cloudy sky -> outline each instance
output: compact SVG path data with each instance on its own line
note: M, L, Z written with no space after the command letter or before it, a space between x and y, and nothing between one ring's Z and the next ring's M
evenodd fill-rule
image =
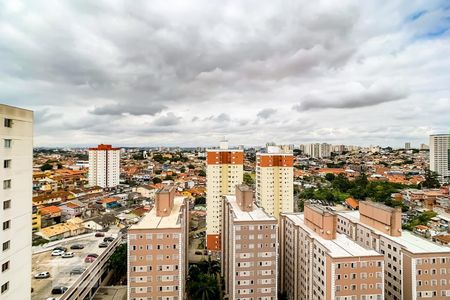
M450 5L446 0L367 1L275 1L271 0L221 1L119 1L103 0L67 1L0 1L0 102L35 110L35 146L93 145L101 142L117 145L176 145L187 146L214 145L225 135L232 144L261 145L268 141L293 144L312 142L323 142L366 145L373 144L399 146L410 140L414 146L427 142L429 133L448 133L450 110Z

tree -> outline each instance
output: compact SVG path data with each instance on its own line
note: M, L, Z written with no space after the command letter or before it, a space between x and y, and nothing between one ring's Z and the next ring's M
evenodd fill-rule
M204 170L200 170L198 173L198 176L205 177L206 177L206 172Z
M127 268L127 244L121 244L121 245L117 247L115 251L111 256L108 261L108 266L113 272L114 281L116 282L120 280L122 277L126 276Z
M332 173L328 173L325 175L325 179L330 182L332 182L335 178L336 176Z
M187 172L186 171L186 168L184 166L180 168L180 172L183 173Z
M187 286L188 293L189 299L202 300L214 300L219 299L220 292L217 285L217 281L215 277L207 274L199 274L197 280L189 280Z
M206 204L206 198L202 196L198 196L200 197L196 197L194 203L195 205Z
M166 175L164 178L164 180L173 180L174 179L173 176L169 175Z
M430 169L426 169L425 174L425 181L422 182L421 185L422 188L439 188L440 186L437 173L435 172L430 171Z
M189 164L188 167L188 169L193 170L191 169L195 169L195 166L191 164Z
M53 169L53 166L51 164L47 163L44 164L40 167L41 171L44 171Z
M252 177L249 173L244 173L243 178L243 182L248 185L253 185L255 183Z
M162 180L161 179L157 177L153 177L152 180L153 184L157 184L162 182Z

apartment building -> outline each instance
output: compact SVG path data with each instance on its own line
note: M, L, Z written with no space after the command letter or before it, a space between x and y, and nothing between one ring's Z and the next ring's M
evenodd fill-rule
M276 146L268 146L266 152L260 152L256 154L256 201L269 215L274 216L278 219L281 212L294 212L293 187L293 156L292 152L286 152Z
M450 134L437 134L435 135L430 135L429 145L430 163L430 170L439 174L440 178L443 180L448 180L450 173L450 163L449 165L450 157L450 149L449 145L450 141Z
M161 299L168 300L183 300L185 293L185 284L187 276L187 268L188 226L189 216L187 200L182 197L175 197L175 187L169 186L161 189L156 193L155 204L151 211L144 216L139 223L130 227L128 233L128 300L146 300L150 299L157 300Z
M1 160L0 171L0 262L1 267L0 276L0 299L30 299L31 295L31 246L32 218L32 167L33 145L33 112L31 111L5 105L0 105L0 156Z
M450 295L450 248L436 244L417 236L410 232L401 230L401 209L388 207L382 204L368 201L360 201L359 206L359 211L343 212L337 213L337 231L344 234L364 248L376 251L384 256L385 284L385 300L412 300L430 298L437 300L449 299Z
M336 232L337 224L337 216L321 207L312 205L305 205L304 213L282 213L280 221L280 291L285 294L289 300L364 300L384 299L384 281L383 274L384 263L382 255L373 250L362 247L345 235Z
M120 148L114 148L110 145L99 144L98 147L89 149L89 171L88 178L90 186L99 186L103 188L110 188L115 187L119 184L120 172Z
M313 158L321 158L330 157L331 155L332 150L332 146L331 144L323 143L310 143L312 144L307 144L303 146L304 152L307 155Z
M206 220L206 244L208 249L215 251L220 250L220 237L222 213L222 195L234 195L235 186L243 182L243 170L244 154L243 150L229 149L227 141L221 141L219 149L207 149L206 194L207 213Z
M277 300L277 264L278 232L277 219L268 214L254 203L253 191L247 186L239 184L236 188L236 195L223 196L222 239L222 274L225 284L225 295L231 300Z

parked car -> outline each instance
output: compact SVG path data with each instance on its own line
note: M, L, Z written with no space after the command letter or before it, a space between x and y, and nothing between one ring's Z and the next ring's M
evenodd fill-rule
M51 254L53 256L60 256L65 253L64 251L60 250L53 250Z
M78 249L83 249L84 247L84 245L80 244L74 244L69 248L73 250Z
M100 232L97 232L95 235L95 237L104 237L104 233Z
M34 277L34 278L39 279L43 279L48 278L50 277L50 273L48 272L39 272L41 273L37 273Z
M72 252L66 252L62 254L61 257L64 258L70 258L74 257L74 253Z
M78 275L83 273L86 269L87 268L80 267L76 267L74 268L70 271L70 275Z
M85 259L85 262L88 263L92 263L98 256L97 254L88 254Z
M56 286L55 288L54 286L51 293L54 294L62 294L66 291L67 291L68 288L64 286Z
M113 237L106 237L102 240L105 242L111 242L115 240L115 238Z
M106 242L102 242L97 246L100 248L104 248L108 247L108 243Z
M195 251L195 255L202 255L202 252L200 251Z
M59 250L64 252L68 250L67 249L66 247L59 246L52 249L55 250Z

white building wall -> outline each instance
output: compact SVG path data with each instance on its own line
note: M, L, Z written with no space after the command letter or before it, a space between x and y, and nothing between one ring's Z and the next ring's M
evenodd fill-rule
M437 173L444 178L448 178L450 174L449 165L449 144L450 140L449 139L450 135L446 134L439 135L431 135L430 138L429 148L430 150L430 170Z
M9 269L0 273L0 286L8 283L8 289L0 295L0 299L31 299L31 257L32 207L31 203L32 195L32 164L33 142L33 112L4 105L0 105L0 266L9 261ZM13 120L10 128L6 127L4 123L5 118ZM11 188L4 188L4 180L11 180ZM10 228L3 231L3 223L10 220ZM11 200L10 208L4 208L4 202ZM10 160L10 167L5 169L4 160ZM3 245L9 241L10 248L3 250ZM8 142L4 140L11 140L10 148L5 147Z
M98 185L104 188L107 187L114 187L119 184L120 172L120 150L89 150L89 175L88 177L90 186Z

